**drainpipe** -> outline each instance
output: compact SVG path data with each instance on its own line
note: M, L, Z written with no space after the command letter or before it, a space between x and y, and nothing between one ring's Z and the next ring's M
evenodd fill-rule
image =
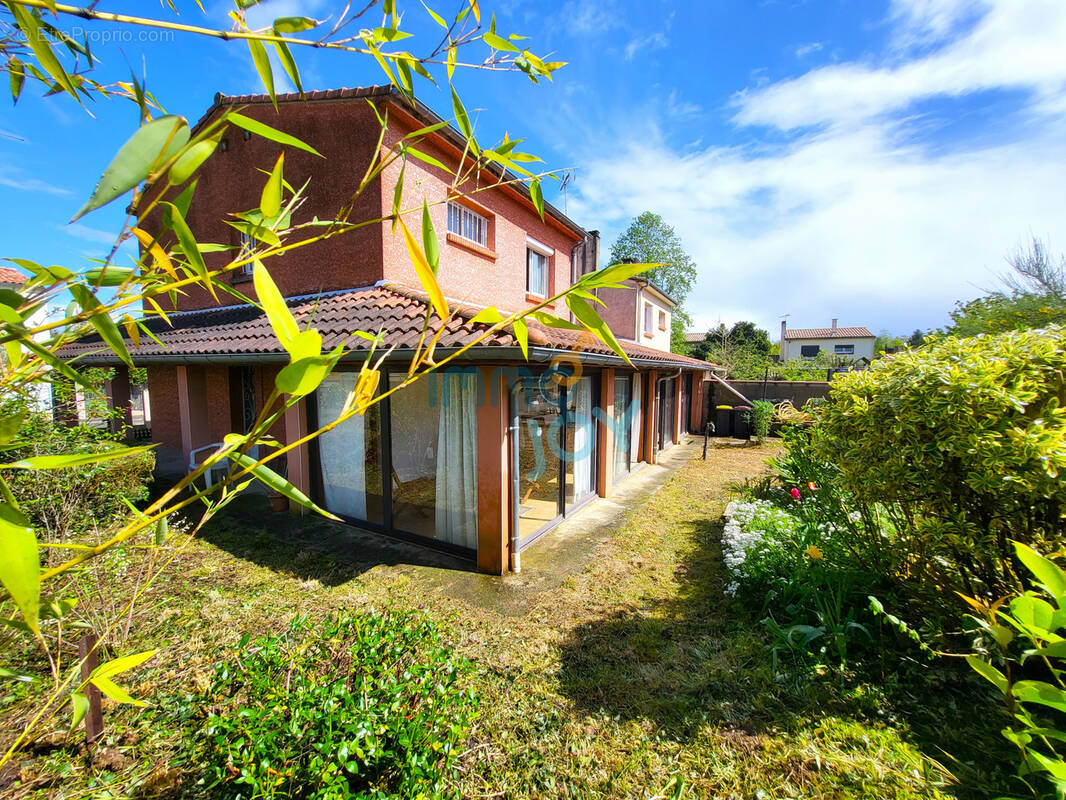
M510 519L512 527L510 555L510 568L513 573L521 573L521 558L519 544L519 527L516 521L518 510L514 509L510 515ZM512 438L512 471L517 475L518 466L517 453L520 430L519 424L509 426ZM520 503L517 491L517 477L512 477L512 488L513 500L515 504Z

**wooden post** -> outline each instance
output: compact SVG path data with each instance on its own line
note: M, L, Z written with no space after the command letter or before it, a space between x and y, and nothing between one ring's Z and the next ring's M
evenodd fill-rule
M96 648L97 638L95 634L88 634L79 641L79 655L81 662L81 674L85 695L88 701L89 707L85 717L86 740L89 745L103 734L103 722L101 698L100 690L93 684L88 682L90 675L97 667L99 663L98 652Z

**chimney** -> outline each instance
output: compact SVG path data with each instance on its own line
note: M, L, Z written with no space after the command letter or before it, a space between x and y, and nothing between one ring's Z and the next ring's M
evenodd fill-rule
M831 322L831 329L834 334L836 333L838 325L838 320L837 318L833 318Z
M785 340L786 330L786 321L782 319L780 329L781 334L780 341L783 346Z

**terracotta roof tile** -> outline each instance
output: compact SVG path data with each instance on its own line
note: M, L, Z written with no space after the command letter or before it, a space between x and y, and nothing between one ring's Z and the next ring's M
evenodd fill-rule
M6 283L20 285L27 281L27 277L21 273L14 269L5 267L0 267L0 283Z
M828 338L859 338L864 337L875 338L873 333L867 327L837 327L835 331L831 328L791 329L786 329L785 339Z
M313 325L322 335L326 350L344 342L350 351L366 351L370 343L352 335L354 331L384 332L385 348L414 349L420 340L427 299L418 291L398 285L378 285L286 300L300 326ZM266 356L282 356L284 352L263 312L250 304L170 314L171 326L158 317L146 323L161 344L142 336L139 348L127 339L127 346L136 364L220 356L246 356L251 360ZM533 321L529 322L529 342L531 346L612 356L608 347L587 332L550 328ZM448 322L438 342L438 348L460 348L488 327L467 321L479 310L474 308L459 308L459 315ZM708 369L715 365L685 356L664 352L625 341L621 344L629 357L647 362L660 362L669 367L690 366ZM59 354L66 360L76 359L81 363L118 363L97 336L90 336L64 347ZM480 343L478 348L518 348L518 342L510 332L496 332ZM434 317L430 324L427 339L439 332L441 321Z

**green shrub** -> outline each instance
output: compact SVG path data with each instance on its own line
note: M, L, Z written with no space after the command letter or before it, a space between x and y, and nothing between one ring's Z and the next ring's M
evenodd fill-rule
M110 526L115 519L129 512L123 498L136 503L147 498L155 462L154 455L149 451L120 459L53 470L10 470L3 474L22 509L30 518L43 541L63 541L75 535ZM32 413L25 418L11 449L5 452L5 458L12 461L31 456L97 452L119 446L107 429L82 425L70 426L55 423L49 414Z
M250 643L246 635L235 652L216 667L213 684L206 696L189 700L206 710L206 718L190 740L190 760L203 766L205 787L211 795L229 798L345 798L444 797L456 794L449 781L476 711L477 699L468 682L469 664L453 654L434 624L423 615L388 611L384 613L346 614L315 624L297 617L284 634L261 637Z
M1041 549L1057 549L1062 541L1066 486L1060 475L1066 467L1066 329L1052 328L969 338L940 338L924 347L875 362L870 369L835 377L830 402L821 408L813 439L816 453L839 469L842 486L868 503L897 511L903 521L910 579L922 582L930 593L958 588L971 596L1001 596L1017 581L1008 539L1017 539Z
M753 402L752 409L749 416L752 427L752 431L760 440L768 435L773 418L774 412L774 407L771 402L763 400L758 400Z

